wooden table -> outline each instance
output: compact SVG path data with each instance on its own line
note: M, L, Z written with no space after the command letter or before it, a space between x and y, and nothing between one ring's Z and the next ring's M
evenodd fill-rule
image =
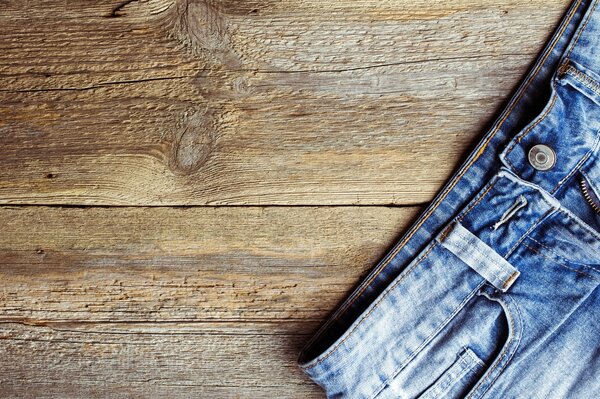
M316 398L323 395L296 367L296 355L308 338L426 205L477 140L517 84L568 6L568 0L455 0L420 2L412 0L275 0L23 1L5 0L0 11L0 327L0 397Z

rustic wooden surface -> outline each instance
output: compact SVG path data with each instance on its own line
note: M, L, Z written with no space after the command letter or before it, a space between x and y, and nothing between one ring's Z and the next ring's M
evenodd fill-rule
M445 181L515 87L567 7L569 0L455 0L420 2L413 0L251 0L17 1L0 2L0 278L0 397L137 397L310 398L322 395L295 366L296 354L316 328L393 243Z
M0 207L3 233L0 237L0 270L2 314L0 320L0 397L19 395L35 397L41 394L85 396L186 397L319 397L318 390L303 377L295 364L297 353L326 315L387 248L417 209L393 207L264 207L122 208Z

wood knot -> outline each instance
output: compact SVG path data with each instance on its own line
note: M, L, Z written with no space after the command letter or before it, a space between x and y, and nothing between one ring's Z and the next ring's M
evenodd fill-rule
M228 26L225 16L217 2L213 0L181 0L176 3L172 16L171 24L175 34L186 46L190 47L193 52L204 56L215 63L224 65L231 68L237 68L241 66L241 60L232 48Z
M215 148L217 132L217 121L212 110L205 110L184 114L176 129L169 164L170 169L175 173L181 175L187 175L197 171L200 167L206 163Z
M248 78L243 76L242 76L235 78L232 83L233 92L239 95L245 95L252 94L254 90Z

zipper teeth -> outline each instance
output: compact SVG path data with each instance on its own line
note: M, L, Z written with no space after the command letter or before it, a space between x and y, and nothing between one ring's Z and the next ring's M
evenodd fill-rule
M567 65L562 72L566 74L569 74L579 81L595 93L600 95L600 84L594 80L571 65Z
M600 214L600 207L592 197L589 191L589 189L587 183L584 178L581 178L579 182L584 197L586 201L596 213Z

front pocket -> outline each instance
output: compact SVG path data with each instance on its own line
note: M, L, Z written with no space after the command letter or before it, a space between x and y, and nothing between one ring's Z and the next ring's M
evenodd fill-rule
M324 388L328 397L395 399L402 398L415 398L431 385L432 381L455 361L454 356L467 346L482 359L493 360L506 340L507 323L501 307L477 294L487 280L476 270L441 244L439 239L431 242L353 324L336 342L309 363L303 365L305 372ZM473 333L482 335L474 340Z
M491 248L457 222L453 222L436 237L429 255L421 261L421 266L403 288L401 294L394 299L394 307L399 315L388 320L376 336L384 336L389 331L396 331L393 336L379 343L374 342L362 343L369 348L369 358L373 358L374 348L382 347L393 360L384 359L377 365L379 376L385 375L385 386L375 392L378 399L405 399L442 397L456 399L461 398L474 387L485 370L485 364L495 364L494 369L500 371L515 349L514 341L515 323L504 304L493 297L493 290L501 294L510 292L511 286L518 280L519 272Z
M418 397L420 399L452 398L459 397L466 389L474 385L485 366L484 362L469 348L465 347L457 356L453 364L447 369L443 373L423 394Z
M474 389L485 390L489 381L493 380L509 361L516 348L521 329L521 323L513 317L512 303L508 303L497 297L492 286L485 284L447 324L402 369L375 398L380 399L405 399L428 398L463 399ZM399 350L396 348L387 347L391 351ZM362 397L356 395L348 397Z

